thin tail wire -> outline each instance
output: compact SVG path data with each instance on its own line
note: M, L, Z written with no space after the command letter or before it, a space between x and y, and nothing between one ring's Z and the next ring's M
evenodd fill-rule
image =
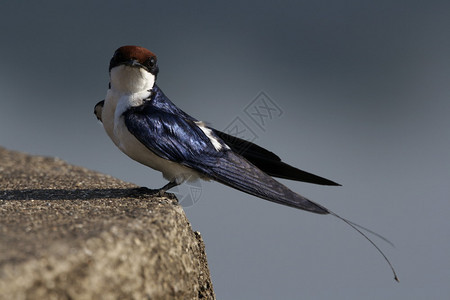
M376 236L390 245L395 248L395 246L393 242L392 242L388 239L380 234L369 229L365 227L353 222L349 220L345 220L349 223L350 223L355 226L375 236Z
M379 247L363 232L359 229L367 230L366 231L371 233L379 237L387 242L392 245L393 245L391 242L382 236L364 227L350 221L340 216L332 211L328 210L329 214L333 215L334 216L344 222L355 230L371 243L382 256L389 266L394 276L394 279L398 282L400 281L399 280L395 270L391 262Z

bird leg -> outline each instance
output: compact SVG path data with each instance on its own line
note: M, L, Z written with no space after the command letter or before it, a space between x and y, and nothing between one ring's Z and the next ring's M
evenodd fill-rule
M174 187L180 185L175 181L171 181L164 186L158 190L157 195L161 197L162 196L163 196L166 191Z

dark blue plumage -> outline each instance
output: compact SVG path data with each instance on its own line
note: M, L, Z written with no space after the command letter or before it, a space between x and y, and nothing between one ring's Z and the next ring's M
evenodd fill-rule
M161 93L157 93L140 106L129 108L124 114L125 123L129 131L148 148L161 157L176 162L181 163L188 160L192 157L201 157L201 155L215 156L219 154L214 147L211 141L196 123L194 119L190 117L174 106L167 98L163 98Z
M235 152L241 155L264 172L271 176L287 179L323 185L328 185L339 186L340 184L330 180L296 168L281 161L280 157L273 153L255 144L231 135L225 133L215 129L212 129L216 136L220 138L225 143ZM180 109L173 103L169 99L155 83L152 93L152 107L160 109L162 111L166 112L187 120L198 121Z
M199 126L196 120L180 110L165 96L159 88L155 86L151 97L145 101L143 105L129 108L123 115L128 130L143 144L150 150L162 158L178 163L193 169L210 178L227 185L250 194L281 204L323 214L329 213L327 209L293 192L262 171L242 156L236 153L217 135L211 130L209 138ZM220 143L220 148L215 147L211 141L210 136Z
M197 120L186 113L177 107L163 92L158 86L157 84L154 84L152 91L151 98L149 98L153 101L151 102L151 106L161 111L172 114L177 115L181 118L188 119L188 120L197 121ZM147 102L144 106L148 106Z

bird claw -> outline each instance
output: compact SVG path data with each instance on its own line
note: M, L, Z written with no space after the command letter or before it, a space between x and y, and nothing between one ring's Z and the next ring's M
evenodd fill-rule
M144 187L140 187L131 189L130 190L128 194L130 197L139 197L148 196L152 196L159 193L159 190L154 190Z
M131 189L128 194L129 196L134 197L152 196L157 197L167 197L166 190L165 188L157 189L150 189L146 187L139 187L137 188Z

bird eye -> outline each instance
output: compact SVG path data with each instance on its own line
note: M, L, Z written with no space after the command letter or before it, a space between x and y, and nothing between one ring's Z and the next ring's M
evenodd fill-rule
M155 66L156 64L156 57L153 57L149 58L146 62L147 65L151 68Z

